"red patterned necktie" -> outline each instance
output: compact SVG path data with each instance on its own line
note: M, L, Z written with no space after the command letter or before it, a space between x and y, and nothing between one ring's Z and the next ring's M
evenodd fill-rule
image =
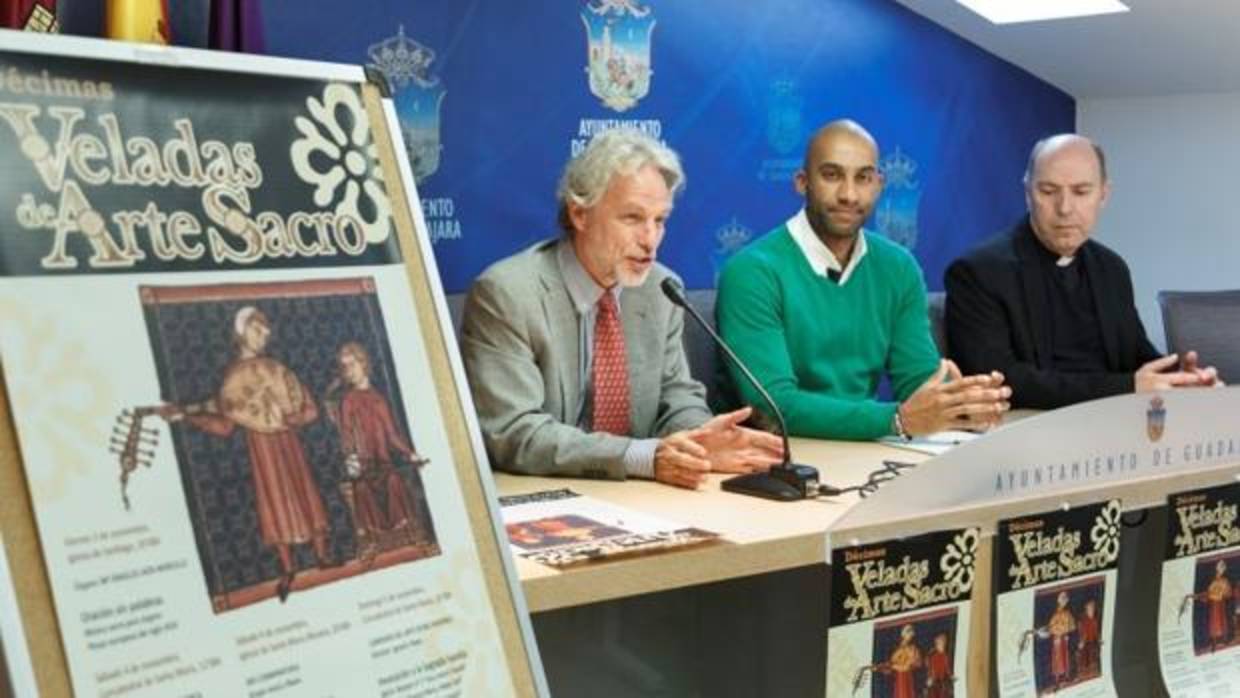
M593 409L593 430L628 436L630 432L630 399L624 336L616 300L612 291L605 291L598 302L593 344L593 358L592 379L594 388Z

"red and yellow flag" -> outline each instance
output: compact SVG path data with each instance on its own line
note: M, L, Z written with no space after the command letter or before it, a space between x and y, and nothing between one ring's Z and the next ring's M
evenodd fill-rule
M105 23L105 35L110 38L149 43L171 44L171 34L167 0L108 0Z
M0 27L23 30L50 33L59 33L59 26L56 13L56 0L0 0Z

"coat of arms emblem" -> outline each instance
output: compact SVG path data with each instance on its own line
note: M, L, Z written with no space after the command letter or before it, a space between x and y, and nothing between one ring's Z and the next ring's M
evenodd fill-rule
M1155 396L1150 400L1149 407L1147 411L1147 435L1152 442L1158 442L1164 434L1166 417L1166 411L1163 400L1160 396Z
M405 36L402 25L397 34L367 48L371 66L382 72L389 82L407 153L415 179L419 183L436 172L439 166L442 146L440 139L440 110L446 91L438 76L430 73L436 55L435 51Z
M795 81L788 79L779 79L772 83L769 90L767 104L767 142L780 156L787 156L802 144L804 127L802 116L803 98Z
M879 163L885 179L885 187L876 212L876 226L881 234L910 250L915 248L918 237L918 214L920 199L920 185L916 177L918 163L897 148Z
M716 284L724 266L729 258L752 239L754 233L734 216L729 223L722 226L715 231L715 240L717 244L711 255L712 262Z
M650 42L655 23L651 8L641 6L638 0L588 0L580 15L587 31L588 54L587 74L591 92L600 99L605 106L617 112L624 112L634 107L649 91L652 72L650 62Z

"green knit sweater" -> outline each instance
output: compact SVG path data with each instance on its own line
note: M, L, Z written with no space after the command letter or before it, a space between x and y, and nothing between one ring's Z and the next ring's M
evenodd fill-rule
M911 254L886 238L866 233L867 250L845 284L839 285L815 274L786 226L782 225L735 254L720 276L716 312L721 333L770 393L784 414L790 434L819 438L865 440L890 434L895 404L874 399L883 371L889 374L894 395L902 402L937 369L939 355L930 335L925 286L919 266ZM765 403L734 367L729 365L733 385L744 402L761 408Z

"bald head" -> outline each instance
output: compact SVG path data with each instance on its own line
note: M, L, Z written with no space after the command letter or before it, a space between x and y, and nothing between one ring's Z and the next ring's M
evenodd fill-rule
M871 134L858 123L850 119L840 119L828 123L819 128L810 139L804 155L804 166L808 169L810 165L811 157L815 150L819 150L835 140L858 140L868 144L874 154L874 159L877 160L878 144Z
M879 170L877 143L868 131L852 120L843 119L831 122L817 130L807 146L802 169L796 173L794 181L797 191L805 197L805 209L807 220L819 238L829 246L837 244L843 249L850 249L864 222L870 215L882 188L882 176Z
M1105 155L1102 148L1086 137L1076 134L1066 133L1051 136L1041 139L1033 146L1028 159L1024 179L1026 186L1030 186L1035 180L1036 172L1042 161L1062 151L1069 151L1092 156L1096 163L1099 182L1106 182L1107 176Z
M1051 252L1062 257L1072 257L1088 240L1094 229L1101 211L1109 196L1109 185L1106 178L1105 162L1101 149L1088 139L1074 134L1061 134L1039 141L1031 151L1025 182L1025 188L1031 226L1038 240Z

